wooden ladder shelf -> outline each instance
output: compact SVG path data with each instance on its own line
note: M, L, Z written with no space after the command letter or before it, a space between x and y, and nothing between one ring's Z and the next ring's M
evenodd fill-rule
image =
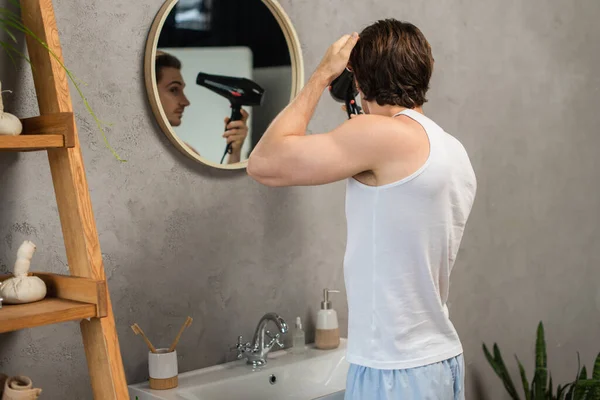
M43 273L33 273L46 283L48 295L43 301L23 305L4 305L0 310L0 333L69 321L80 321L80 325L93 394L96 400L114 400L129 399L127 386L115 324L103 263L74 116L66 72L55 58L33 38L26 34L27 45L38 102L40 116L23 119L23 134L16 136L0 136L0 151L47 151L65 246L70 275ZM23 23L39 38L45 42L62 63L62 53L52 0L20 0ZM0 281L5 280L9 276L0 276Z
M24 119L20 119L23 125L23 134L15 136L6 136L0 135L0 150L11 151L29 151L44 150L60 148L75 147L75 128L73 112L61 112Z

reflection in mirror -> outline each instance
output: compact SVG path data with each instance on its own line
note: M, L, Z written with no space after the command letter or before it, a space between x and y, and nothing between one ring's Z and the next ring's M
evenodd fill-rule
M243 168L250 153L269 123L289 102L299 89L302 82L302 65L297 39L289 21L278 4L274 1L246 0L242 2L231 0L169 0L163 7L157 16L149 37L146 52L146 83L155 115L164 131L177 146L189 156L207 164L224 168Z

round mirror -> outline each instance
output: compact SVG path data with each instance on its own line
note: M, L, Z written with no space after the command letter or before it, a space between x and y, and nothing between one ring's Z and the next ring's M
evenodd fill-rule
M145 51L145 82L152 110L161 128L177 148L190 158L211 166L226 169L245 168L250 153L272 120L297 94L303 83L303 67L299 42L291 22L276 0L168 0L160 9L151 28Z

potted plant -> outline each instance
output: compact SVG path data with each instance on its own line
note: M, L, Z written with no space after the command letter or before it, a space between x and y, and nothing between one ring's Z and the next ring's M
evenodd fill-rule
M537 336L535 350L535 367L533 379L529 382L524 368L519 359L515 356L519 369L525 400L600 400L600 353L596 358L591 376L588 379L586 367L581 368L578 355L578 368L575 380L564 385L558 385L555 392L553 385L552 378L547 369L547 358L543 324L540 320L537 330ZM519 395L505 365L500 350L495 342L493 348L493 355L483 343L483 350L486 358L493 369L502 381L506 390L513 400L522 400Z
M123 162L127 161L122 159L110 145L103 128L103 124L92 109L73 73L69 70L49 46L30 29L24 25L19 14L7 8L0 7L0 28L9 37L9 41L0 41L0 46L16 67L16 62L15 57L21 58L25 60L31 65L31 63L27 56L18 50L14 45L18 43L17 36L19 34L28 35L42 45L49 53L60 65L65 71L69 79L73 84L82 100L86 108L94 120L102 135L103 140L106 146L119 161ZM21 9L18 0L9 0L17 9Z

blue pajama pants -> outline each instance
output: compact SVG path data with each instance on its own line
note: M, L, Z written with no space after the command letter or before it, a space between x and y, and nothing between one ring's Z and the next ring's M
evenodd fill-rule
M348 372L345 396L345 400L464 400L464 361L463 354L459 356L437 363L415 368L400 370L382 370L351 364Z

